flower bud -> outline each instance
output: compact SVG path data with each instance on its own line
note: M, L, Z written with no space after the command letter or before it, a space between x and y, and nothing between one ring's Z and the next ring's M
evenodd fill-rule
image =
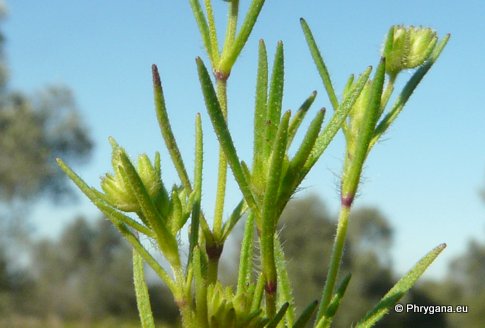
M430 28L415 27L393 26L390 30L388 34L383 52L383 55L386 59L386 72L392 76L396 76L401 70L415 68L423 64L430 56L437 42L437 34Z
M125 150L115 144L113 146L112 163L114 174L107 174L102 178L101 187L105 194L106 200L120 210L127 212L138 212L140 209L136 196L131 188L123 178L121 157ZM161 179L161 174L159 165L153 166L146 154L139 155L138 162L137 172L150 198L154 200L159 199L164 190Z

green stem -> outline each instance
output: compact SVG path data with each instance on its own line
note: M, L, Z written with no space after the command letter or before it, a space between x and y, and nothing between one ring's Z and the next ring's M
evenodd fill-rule
M216 242L222 242L221 238L223 230L223 216L225 199L227 176L227 161L222 148L220 148L219 153L218 182L217 186L213 230L213 234L216 238ZM216 87L217 96L224 119L227 123L227 81L224 79L216 78ZM214 283L217 281L218 273L218 266L220 257L220 253L219 256L213 257L209 256L208 269L208 283ZM223 244L217 246L222 248Z
M350 206L342 204L339 216L337 231L333 246L330 262L330 264L318 312L316 321L317 323L326 311L330 302L338 275L344 248L348 225L348 221L350 212Z
M218 180L217 188L213 231L216 238L220 237L222 233L222 226L223 214L225 198L227 175L227 160L221 147L219 153L219 157ZM217 95L224 118L227 123L227 81L225 80L217 79Z
M208 284L212 284L217 282L218 273L219 257L217 258L209 258L208 263L208 270L207 272L208 276L207 281L208 279Z
M177 286L176 291L174 295L175 302L178 308L181 315L182 321L182 326L185 328L193 328L194 326L193 313L191 303L192 305L192 301L186 292L186 284L185 277L183 271L181 267L173 269L176 285Z
M265 288L266 294L265 292L266 306L266 314L268 318L273 318L276 314L276 288L273 292L269 292L268 286L268 282L266 282Z

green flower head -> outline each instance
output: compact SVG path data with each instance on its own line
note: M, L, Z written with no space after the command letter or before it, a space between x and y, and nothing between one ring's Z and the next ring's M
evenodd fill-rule
M383 52L383 55L386 59L386 71L389 75L394 76L398 74L402 70L415 68L423 64L430 56L437 42L437 33L430 28L415 27L393 26L389 31Z
M115 141L110 139L113 148L112 157L112 163L114 174L107 174L102 178L101 187L105 193L105 197L108 202L120 210L127 212L138 212L140 209L136 196L126 177L125 169L123 165L122 156L127 156L124 149L117 145ZM161 179L161 173L159 164L160 160L159 154L156 155L154 166L146 154L143 154L138 157L138 164L136 170L150 198L154 200L158 198L164 189Z

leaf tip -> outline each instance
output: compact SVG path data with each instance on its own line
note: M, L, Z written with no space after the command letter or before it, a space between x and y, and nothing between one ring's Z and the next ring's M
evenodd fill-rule
M160 76L157 65L156 64L152 64L152 76L154 84L159 85L161 85Z

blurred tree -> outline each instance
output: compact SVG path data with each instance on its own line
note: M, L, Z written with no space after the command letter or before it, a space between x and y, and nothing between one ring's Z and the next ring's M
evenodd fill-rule
M84 320L88 321L97 320L108 317L119 317L127 319L136 319L138 315L133 287L131 248L107 219L99 219L93 224L88 223L85 219L80 217L67 227L57 241L43 240L35 247L33 267L36 284L35 291L36 297L32 300L37 308L34 314L45 316L53 316L65 320ZM171 321L177 319L178 312L168 292L164 292L163 286L150 287L150 292L155 295L152 301L155 312L160 320ZM161 294L156 296L152 289Z
M37 288L37 303L40 308L38 312L47 315L56 315L63 319L97 319L108 315L119 316L117 315L136 316L136 306L134 293L132 288L131 255L131 250L114 228L110 222L104 219L98 220L94 226L89 224L84 218L78 218L64 230L58 241L42 240L34 251L34 261L33 266Z
M85 160L92 147L92 143L77 113L72 94L66 87L53 87L44 90L38 95L29 97L19 92L11 92L0 94L0 199L9 202L16 200L30 200L35 196L46 193L57 198L65 195L67 188L65 177L57 167L55 157L61 156L75 162Z
M444 304L464 305L468 306L469 313L456 313L448 315L453 328L454 327L483 327L485 323L484 315L485 311L485 284L484 280L485 272L485 244L479 242L475 240L471 240L465 253L453 260L450 265L448 279L446 283L448 292L443 299Z
M12 280L2 279L6 277L16 278L23 276L13 262L22 257L20 249L19 236L24 238L29 236L23 226L28 208L36 197L45 195L56 201L69 194L66 176L56 167L55 157L61 156L74 163L85 161L89 156L92 146L92 142L85 127L78 114L73 95L69 89L61 86L45 88L32 96L9 88L7 61L4 54L5 38L0 30L0 258L6 260L5 265L0 265L0 293L7 293L9 289L4 283L11 284ZM4 1L0 1L0 24L5 18L6 10ZM17 284L26 279L17 279ZM12 251L15 247L15 256L12 256Z
M73 162L86 160L92 147L92 142L83 123L78 114L73 95L67 87L49 87L32 96L27 95L19 91L11 90L8 85L8 70L4 52L5 39L0 30L0 199L10 202L16 199L29 199L44 193L48 193L56 198L66 193L66 178L57 167L54 158L60 156ZM5 18L5 7L4 2L0 0L0 24Z

